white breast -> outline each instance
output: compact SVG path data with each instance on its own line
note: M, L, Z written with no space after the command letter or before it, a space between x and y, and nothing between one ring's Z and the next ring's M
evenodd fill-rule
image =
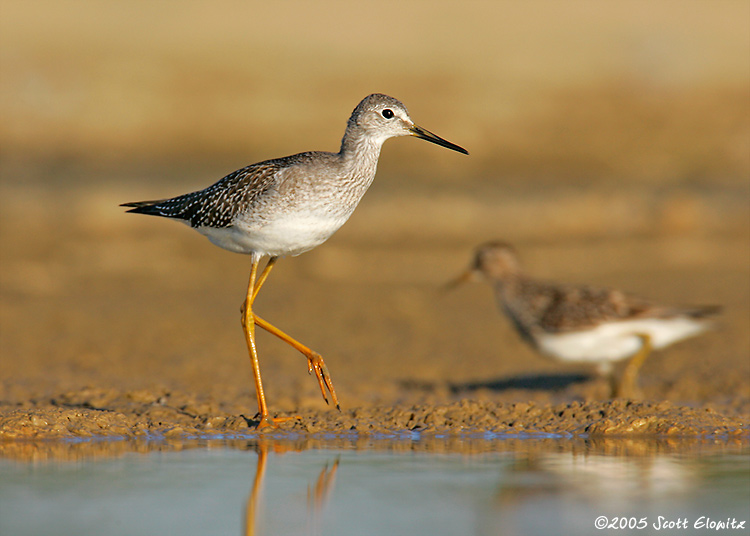
M298 255L321 244L345 223L346 218L312 213L296 213L285 217L265 222L236 222L234 226L226 228L216 228L204 227L196 229L209 238L212 243L230 251L246 254L255 253L272 256Z

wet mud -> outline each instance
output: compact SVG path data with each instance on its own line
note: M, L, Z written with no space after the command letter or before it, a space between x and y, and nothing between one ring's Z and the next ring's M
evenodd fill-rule
M261 366L271 413L290 420L257 434L362 435L418 433L424 436L492 434L655 435L747 438L750 433L750 288L746 229L729 221L720 232L676 234L665 229L645 236L599 236L525 223L515 230L516 244L530 270L543 278L621 288L666 303L720 304L725 308L714 330L651 355L640 372L640 398L609 400L607 383L585 367L570 367L542 358L525 345L496 309L490 289L480 283L445 292L441 286L465 268L475 243L488 238L514 239L467 226L462 235L439 242L423 222L442 209L441 201L414 192L414 219L402 235L372 238L370 226L393 217L390 195L376 194L363 202L363 214L322 247L299 257L282 259L258 298L255 310L325 356L343 410L327 407L300 354L266 333L257 335ZM0 440L119 437L185 437L255 433L256 399L238 315L250 265L245 257L218 250L189 229L168 222L122 214L115 205L129 196L112 188L87 193L33 190L6 188L3 212L2 349L4 375L0 384ZM572 200L562 195L535 203L537 215ZM695 197L710 208L713 201Z

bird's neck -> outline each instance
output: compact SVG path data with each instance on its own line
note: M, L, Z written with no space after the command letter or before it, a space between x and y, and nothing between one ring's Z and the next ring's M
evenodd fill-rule
M351 176L372 180L375 174L382 145L384 140L377 139L367 135L361 131L357 132L348 128L342 140L341 148L339 154L340 159Z
M493 279L494 286L499 295L503 296L503 299L514 300L518 294L522 293L524 284L524 278L519 275L521 274L505 274L501 277L498 277Z

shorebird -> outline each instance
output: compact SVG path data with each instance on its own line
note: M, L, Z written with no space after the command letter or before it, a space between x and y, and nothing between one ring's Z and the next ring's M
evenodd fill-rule
M205 189L168 199L126 203L120 206L132 207L129 212L172 218L187 224L205 236L214 244L230 251L251 255L251 269L241 320L251 360L258 405L258 428L288 419L270 417L264 394L255 340L255 325L280 338L302 353L308 359L308 373L315 373L324 400L328 403L327 390L338 409L339 404L327 366L320 355L255 314L252 307L258 293L279 257L299 255L323 243L346 222L373 181L382 145L390 137L413 136L467 155L466 150L416 125L403 104L395 98L381 94L372 94L363 99L355 108L348 121L339 152L306 152L256 163L233 172ZM270 257L261 273L257 277L259 261L264 257Z
M534 279L525 274L513 246L500 242L490 242L477 247L470 269L448 286L452 286L480 275L493 285L498 304L523 339L541 353L563 362L596 364L599 373L609 379L611 396L633 396L638 391L636 383L638 371L652 350L663 348L683 339L699 334L710 326L709 318L721 309L717 306L675 307L665 306L613 289L566 285ZM613 363L632 357L624 370L619 383L615 377Z

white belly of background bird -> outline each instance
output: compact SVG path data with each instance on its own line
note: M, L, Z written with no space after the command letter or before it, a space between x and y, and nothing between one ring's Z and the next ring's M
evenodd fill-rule
M616 362L635 355L644 345L643 335L649 336L651 346L655 349L660 349L685 338L696 335L707 329L707 323L688 317L676 317L672 318L636 320L606 323L587 330L561 333L542 333L537 338L538 347L541 352L565 362L598 364L603 361Z

